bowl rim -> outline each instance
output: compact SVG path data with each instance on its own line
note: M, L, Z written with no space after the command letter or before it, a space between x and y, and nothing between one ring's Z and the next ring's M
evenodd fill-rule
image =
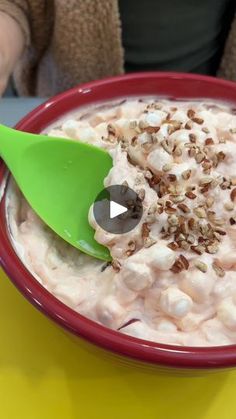
M120 355L148 363L176 368L207 369L236 366L236 345L230 345L211 347L187 347L158 343L136 338L108 328L89 319L76 312L61 302L42 286L21 261L13 247L9 238L5 214L5 194L0 201L0 265L14 284L25 297L38 309L61 326L74 334L83 338L91 343ZM150 80L183 80L191 82L203 82L213 87L218 85L232 92L230 100L236 101L236 83L211 77L191 74L168 72L143 72L111 77L79 85L48 100L36 108L17 123L16 128L25 132L36 123L39 117L43 119L49 109L54 111L58 104L66 103L99 88L108 88L121 85L122 83L131 81L140 82ZM0 186L8 172L6 166L0 160ZM66 112L59 114L56 119L62 118ZM40 131L39 127L34 132ZM95 100L91 100L91 105Z

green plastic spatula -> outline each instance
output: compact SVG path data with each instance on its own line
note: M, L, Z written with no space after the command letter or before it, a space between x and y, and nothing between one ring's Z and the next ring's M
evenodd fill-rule
M19 187L29 203L35 211L49 227L65 240L75 247L92 256L107 261L111 259L108 249L97 243L94 238L94 231L88 222L88 212L91 205L100 191L104 188L103 181L112 166L112 159L107 152L97 147L83 143L65 139L27 133L22 132L0 125L0 155L7 165L14 177Z

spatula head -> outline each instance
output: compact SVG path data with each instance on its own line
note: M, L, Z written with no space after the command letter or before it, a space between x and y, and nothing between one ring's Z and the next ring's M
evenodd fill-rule
M88 210L103 187L103 181L112 166L112 159L107 152L91 145L59 138L49 138L41 135L42 140L33 141L26 147L19 160L16 180L20 188L32 207L48 226L69 243L87 254L103 260L110 260L109 250L97 243L94 238L94 231L88 222Z

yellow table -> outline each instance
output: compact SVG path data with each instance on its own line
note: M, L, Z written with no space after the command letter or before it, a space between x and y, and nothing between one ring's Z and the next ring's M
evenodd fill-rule
M100 354L93 353L72 339L29 304L14 287L1 271L0 274L0 419L70 419L74 418L89 419L160 419L236 419L236 370L202 377L189 378L183 377L172 377L130 368L110 360L101 358Z

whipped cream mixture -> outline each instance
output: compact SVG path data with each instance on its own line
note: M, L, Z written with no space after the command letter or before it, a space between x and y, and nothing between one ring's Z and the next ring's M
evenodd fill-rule
M141 221L131 232L121 235L107 233L96 224L91 208L89 214L89 222L94 227L96 240L109 248L113 259L111 263L104 263L83 254L60 239L38 218L12 182L8 189L7 203L10 231L17 251L26 265L39 281L56 297L79 313L113 329L142 339L178 345L197 346L212 346L236 343L236 157L234 153L236 138L236 114L234 109L227 105L202 101L177 102L150 98L130 99L84 109L59 121L46 131L52 136L59 136L92 143L109 151L113 159L113 167L104 182L105 186L120 184L130 187L137 192L143 204L143 216Z

